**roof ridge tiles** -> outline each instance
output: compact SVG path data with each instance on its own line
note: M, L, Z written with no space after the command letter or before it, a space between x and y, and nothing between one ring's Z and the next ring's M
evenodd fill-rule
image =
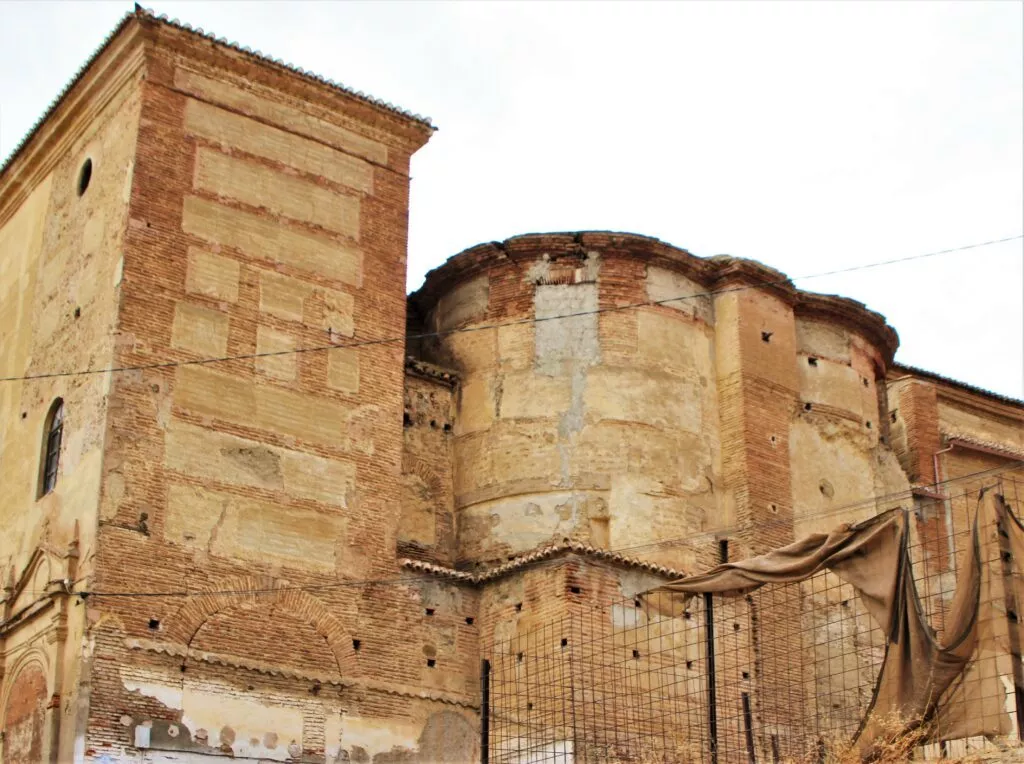
M642 559L621 554L612 550L601 549L581 542L564 539L558 542L549 542L506 562L478 572L472 573L433 563L406 558L399 560L400 567L440 577L476 585L491 581L532 564L566 553L571 553L615 563L624 567L639 568L667 578L683 578L688 574L683 571Z

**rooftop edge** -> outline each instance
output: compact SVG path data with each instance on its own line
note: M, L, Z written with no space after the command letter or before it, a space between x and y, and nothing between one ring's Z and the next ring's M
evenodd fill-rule
M310 82L327 87L390 114L415 123L431 131L437 130L428 117L422 116L309 71L251 49L180 21L144 8L136 3L134 10L127 13L86 60L6 158L0 163L0 179L6 174L19 156L110 45L133 20L155 22L191 34L247 56L258 62L295 74Z

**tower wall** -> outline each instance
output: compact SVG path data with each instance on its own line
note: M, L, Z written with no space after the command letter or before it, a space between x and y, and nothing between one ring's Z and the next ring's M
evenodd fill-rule
M102 74L36 130L46 143L29 145L8 163L0 177L0 377L14 378L0 383L0 568L3 578L0 629L0 755L3 761L71 761L75 740L84 727L88 662L81 648L87 625L84 608L75 606L68 590L93 574L111 373L63 374L108 368L113 364L121 277L121 258L140 109L138 63L123 49L112 49L94 64ZM43 493L41 480L49 416L57 399L63 399L63 426L53 491Z

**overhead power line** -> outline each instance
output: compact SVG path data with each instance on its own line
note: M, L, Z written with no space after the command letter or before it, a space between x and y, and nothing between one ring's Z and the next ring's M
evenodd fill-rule
M530 317L501 322L375 339L355 340L349 342L325 344L307 347L185 360L166 361L135 365L32 374L18 376L0 377L0 382L24 381L112 373L119 373L201 365L341 349L403 343L407 341L496 329L512 326L626 311L650 306L661 305L719 295L843 274L972 250L1023 239L1024 233L1013 236L931 252L790 278L786 277L768 280L746 285L655 300L650 300L544 317Z
M155 591L83 591L70 593L83 598L183 598L206 596L226 596L253 595L297 591L311 592L336 589L410 584L420 582L424 579L419 575L388 579L355 580L317 584L249 589ZM618 553L673 544L698 541L740 531L736 526L635 546L624 547L606 551ZM901 498L905 499L913 496L912 490L878 497L869 497L818 513L801 515L799 521L834 515L846 510L879 502L890 503ZM986 477L992 477L1024 467L1024 460L1006 465L979 471L929 485L933 486L948 485ZM759 529L767 529L776 524L792 524L792 520L779 518L759 525ZM522 564L520 570L553 563L549 558Z

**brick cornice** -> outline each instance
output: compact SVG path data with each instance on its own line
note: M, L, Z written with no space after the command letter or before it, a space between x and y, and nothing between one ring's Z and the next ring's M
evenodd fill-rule
M844 297L806 292L797 288L784 273L756 261L724 255L703 258L655 238L631 233L591 231L574 233L524 234L499 242L482 243L458 253L426 275L423 285L408 298L420 315L427 315L442 297L460 284L510 262L516 264L533 262L544 256L554 259L566 257L583 257L594 250L601 256L631 257L646 263L678 272L712 292L748 289L756 289L769 293L792 307L795 315L839 325L862 336L876 348L884 365L891 363L899 342L897 334L881 314L867 308L863 303Z
M188 659L215 666L251 672L263 675L307 682L317 682L323 685L380 692L403 697L434 701L474 709L480 706L475 699L451 693L422 689L413 686L378 680L309 672L207 651L197 650L178 643L136 638L127 638L124 645L130 650L162 655L178 659Z
M372 126L374 139L397 145L412 153L428 141L435 129L427 121L298 69L178 23L141 13L138 17L156 51L165 51L202 64L252 85L257 85L290 96L307 108L311 107L319 112L319 117L357 131L367 132L366 125ZM353 119L339 119L339 114L353 114Z
M886 321L883 315L869 309L861 302L844 297L799 291L797 300L794 306L794 312L797 317L815 319L834 324L838 324L863 336L882 354L886 368L891 364L899 343L898 334Z
M557 543L546 544L505 563L474 572L464 571L420 560L406 559L399 560L399 565L404 568L451 581L475 586L500 579L543 561L571 557L576 557L621 568L639 570L669 579L683 579L687 574L683 571L579 542L564 540Z

